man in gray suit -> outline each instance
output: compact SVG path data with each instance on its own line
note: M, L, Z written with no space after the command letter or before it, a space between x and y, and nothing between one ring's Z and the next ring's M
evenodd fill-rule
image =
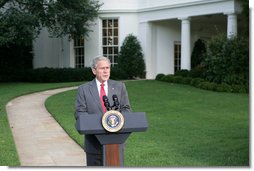
M94 58L91 67L92 71L96 78L88 83L83 84L79 87L76 99L75 110L75 118L77 119L80 115L93 114L103 114L106 112L103 109L104 103L103 105L100 99L101 94L101 84L103 84L105 94L107 95L110 104L113 104L112 95L117 95L120 105L120 112L130 112L131 110L127 91L124 83L112 80L109 79L110 75L110 66L111 64L109 58L103 57L98 57ZM85 148L87 159L87 166L103 166L102 146L99 142L94 135L85 135Z

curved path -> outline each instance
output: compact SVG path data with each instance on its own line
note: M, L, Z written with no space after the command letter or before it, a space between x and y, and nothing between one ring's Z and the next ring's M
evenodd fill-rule
M17 150L21 164L21 166L84 166L86 162L84 150L75 142L74 142L62 128L48 112L44 105L45 100L50 96L61 92L77 88L78 87L72 87L70 88L64 88L40 92L18 97L9 102L6 106L6 109L9 121L11 127Z

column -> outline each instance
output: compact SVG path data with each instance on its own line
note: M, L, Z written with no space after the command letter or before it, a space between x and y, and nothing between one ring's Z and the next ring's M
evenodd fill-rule
M236 36L237 36L237 15L234 13L226 13L227 17L227 37L230 38Z
M190 18L186 17L182 18L178 18L181 20L181 69L191 70L191 46L190 37L191 39L190 32Z
M155 60L152 54L153 54L153 49L152 45L153 41L152 40L153 36L152 29L152 23L147 21L148 22L143 22L139 24L139 35L138 39L140 40L144 55L144 58L146 66L146 78L149 79L154 79L155 77L155 69L156 63L153 61Z

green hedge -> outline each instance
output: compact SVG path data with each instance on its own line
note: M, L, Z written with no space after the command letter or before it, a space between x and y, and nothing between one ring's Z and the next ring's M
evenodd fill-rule
M229 85L224 83L220 84L212 82L206 81L205 79L201 78L194 78L185 76L175 75L169 75L159 74L156 76L156 80L161 81L173 83L185 84L193 86L199 88L207 90L215 91L220 92L224 92L243 93L247 93L249 92L249 88L248 86L238 85ZM186 72L181 72L185 74L186 76Z
M39 69L28 70L24 76L23 79L24 81L33 82L71 82L88 80L92 80L94 76L93 75L90 68L83 68L79 69L69 68L37 68Z
M45 83L54 82L70 82L87 81L92 80L94 77L90 67L82 68L78 69L72 68L49 68L45 67L45 68L32 69L24 70L11 70L7 71L3 74L0 73L0 82L47 82ZM114 67L112 68L111 69L111 79L119 80L124 79L128 78L127 77L120 67Z

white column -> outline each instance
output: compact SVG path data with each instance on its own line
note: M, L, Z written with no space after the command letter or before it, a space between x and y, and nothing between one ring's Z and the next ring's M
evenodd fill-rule
M191 68L191 46L190 37L191 39L190 32L190 18L186 17L184 18L179 18L181 21L181 69L185 69L190 70Z
M227 37L230 38L236 36L237 36L237 15L234 13L229 13L225 14L227 15Z
M144 55L144 58L146 66L146 78L149 79L154 79L155 77L155 65L154 60L152 56L153 51L152 42L153 42L152 39L153 36L152 31L152 23L148 22L141 22L139 26L139 35L138 39L140 40Z

